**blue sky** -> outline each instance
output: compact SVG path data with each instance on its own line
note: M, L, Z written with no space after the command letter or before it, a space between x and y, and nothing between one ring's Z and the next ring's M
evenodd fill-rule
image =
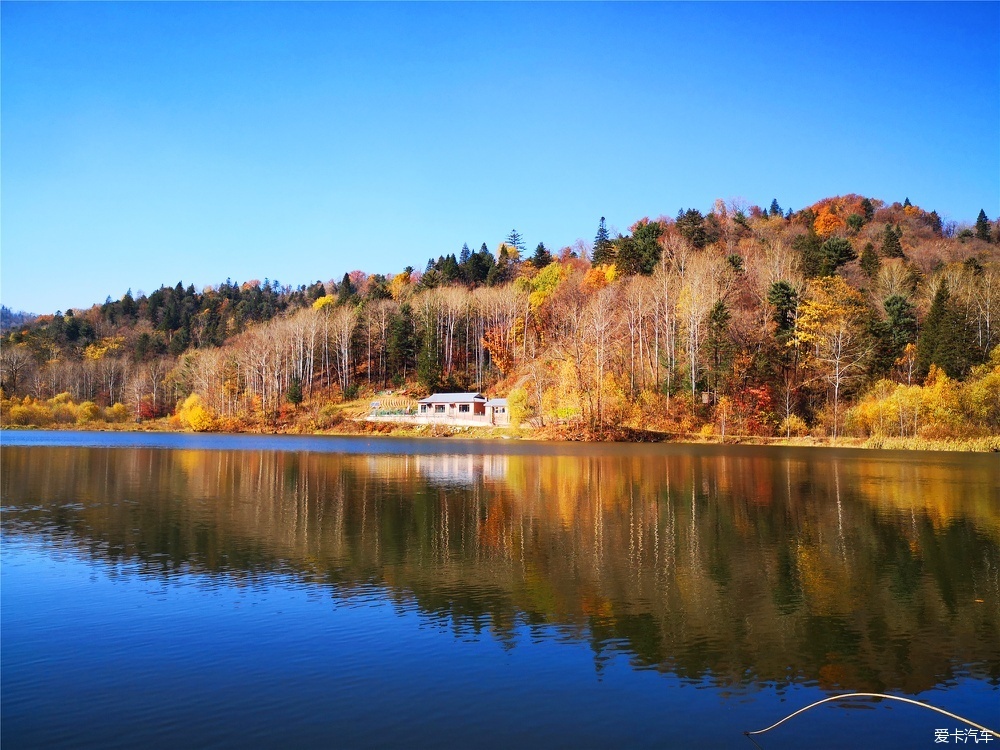
M905 199L959 222L1000 214L1000 3L546 3L3 3L0 7L0 300L10 308L50 313L180 281L198 286L264 277L295 285L340 277L350 269L387 273L486 242L492 250L515 227L531 247L543 240L551 249L593 238L601 215L621 232L641 216L675 215L682 206L709 210L716 197L799 208L826 196L855 192L890 201Z

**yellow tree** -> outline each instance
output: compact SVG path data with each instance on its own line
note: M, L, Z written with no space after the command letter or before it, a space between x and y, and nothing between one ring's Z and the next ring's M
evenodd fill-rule
M821 377L828 382L833 391L834 418L833 423L833 438L838 437L841 393L850 380L860 375L872 348L864 323L867 312L862 295L838 276L813 279L807 290L808 298L801 306L795 334L796 343L808 347L816 363L820 367Z

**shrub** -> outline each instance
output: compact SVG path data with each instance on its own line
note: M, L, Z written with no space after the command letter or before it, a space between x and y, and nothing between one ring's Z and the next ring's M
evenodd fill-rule
M51 408L52 415L55 422L61 424L73 424L77 422L78 413L78 408L75 404L62 402L55 402L55 399L51 399L49 404L53 404Z
M177 411L177 415L182 425L194 431L200 432L212 430L214 426L214 416L203 403L200 396L196 394L190 394Z
M128 409L121 403L116 403L105 410L105 418L108 422L119 423L127 422L129 415Z
M77 413L77 424L87 424L97 420L101 415L101 411L97 404L91 401L85 401L78 406Z
M15 425L24 426L30 424L31 414L30 408L22 405L17 405L10 408L8 417L11 424Z
M789 436L800 437L808 435L809 429L805 421L799 416L795 414L791 414L781 421L778 432L782 436Z

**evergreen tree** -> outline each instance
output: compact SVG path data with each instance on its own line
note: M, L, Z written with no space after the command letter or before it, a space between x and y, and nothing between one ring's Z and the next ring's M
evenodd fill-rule
M897 295L893 295L884 300L884 304L895 358L901 357L906 344L913 343L917 337L917 321L915 309L912 303L904 297Z
M417 358L417 377L420 382L428 391L432 393L438 390L441 383L441 368L438 355L439 349L439 341L438 330L434 320L425 321L423 336Z
M889 258L905 258L900 241L901 230L895 229L887 223L883 232L882 247L882 256Z
M544 244L540 242L537 246L533 255L530 261L535 267L536 269L540 269L550 264L553 260L551 253L545 248Z
M875 208L873 203L869 198L864 198L861 202L861 206L864 216L865 222L870 222L874 219Z
M479 251L471 254L469 260L464 266L463 271L464 277L468 283L475 285L481 285L487 283L488 276L495 263L494 256L489 251L484 244Z
M286 392L286 400L294 406L296 407L303 401L303 394L301 386L301 380L297 377L293 377L290 381L289 386Z
M795 238L792 242L792 248L801 253L803 273L808 277L815 277L824 275L826 260L823 250L823 240L811 227L808 232Z
M487 286L499 286L513 279L516 272L516 264L512 256L511 249L505 242L500 248L497 263L489 269L486 280Z
M513 228L505 240L505 244L518 249L519 251L524 252L525 246L521 235L517 231L517 230Z
M647 275L651 275L660 261L662 250L658 240L663 231L663 226L658 222L644 221L636 225L633 235L633 240L635 244L638 260L638 272Z
M798 305L797 293L788 281L780 281L772 284L768 292L768 302L776 308L772 319L776 325L775 335L778 340L784 342L790 337L794 330L796 310Z
M957 378L965 374L970 364L970 349L972 342L968 340L967 330L956 307L952 303L947 282L941 281L923 325L917 344L917 369L920 376L926 376L932 364L937 365L950 377Z
M345 304L353 299L356 293L356 291L348 273L345 273L341 282L338 286L337 304Z
M405 382L408 371L412 369L416 345L412 309L409 303L404 303L393 317L390 324L386 351L388 371L395 373L395 377L401 382Z
M848 239L832 237L821 246L822 260L822 268L821 275L828 276L834 274L838 268L855 259L857 255Z
M865 246L860 258L859 264L862 270L870 279L876 276L881 265L881 262L876 252L872 243L868 242Z
M975 226L975 237L986 242L991 242L991 225L983 209L981 209L977 218Z
M696 209L689 209L686 211L681 209L678 214L676 220L676 226L681 235L691 243L696 248L702 248L707 244L708 240L705 225L705 217Z
M461 277L461 272L457 261L454 254L440 257L437 264L437 269L440 274L443 283L448 283Z
M729 370L733 351L733 345L728 333L728 326L731 316L724 302L720 300L713 307L709 315L706 347L709 358L709 365L710 391L718 393L720 381Z
M463 243L463 245L459 256L458 261L460 265L465 265L469 260L471 253L467 243Z
M782 210L775 197L770 205L770 212L771 216L782 216Z
M605 217L601 216L599 227L596 235L593 248L592 259L592 265L609 264L614 262L612 245L608 231L605 222Z
M909 198L907 197L906 197L903 203L904 208L908 207L912 207L912 203L911 203Z
M620 236L613 242L613 250L610 254L612 257L618 272L622 275L635 275L640 273L642 268L642 262L638 246L633 237L627 236Z
M927 216L927 220L930 227L936 235L941 236L943 229L942 219L934 209Z

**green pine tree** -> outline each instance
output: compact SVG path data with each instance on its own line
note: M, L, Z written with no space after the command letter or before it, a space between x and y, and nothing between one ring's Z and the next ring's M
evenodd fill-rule
M991 242L991 225L983 209L981 209L977 218L975 226L975 237L986 242Z
M537 246L533 255L530 261L535 268L540 269L550 264L553 260L551 253L545 248L544 244L540 242Z
M887 223L883 232L882 247L882 256L889 258L906 258L900 242L901 231L898 229L894 229L891 225Z
M505 244L518 249L519 251L524 252L525 248L522 236L518 233L516 229L513 228L505 240Z
M599 227L595 239L593 248L592 259L593 265L608 264L615 262L611 240L605 222L605 217L601 216Z
M293 377L290 382L286 394L286 400L294 406L296 407L303 401L303 395L300 378Z
M821 275L826 276L833 275L836 270L850 261L856 259L857 255L848 239L837 237L831 237L820 247L821 257Z
M932 364L936 365L952 378L962 377L968 370L974 343L968 340L968 331L956 306L952 303L950 293L946 282L942 281L938 287L917 342L917 371L921 377L926 376Z
M876 252L872 243L867 242L860 257L859 265L866 276L873 279L877 274L881 265L881 262Z

